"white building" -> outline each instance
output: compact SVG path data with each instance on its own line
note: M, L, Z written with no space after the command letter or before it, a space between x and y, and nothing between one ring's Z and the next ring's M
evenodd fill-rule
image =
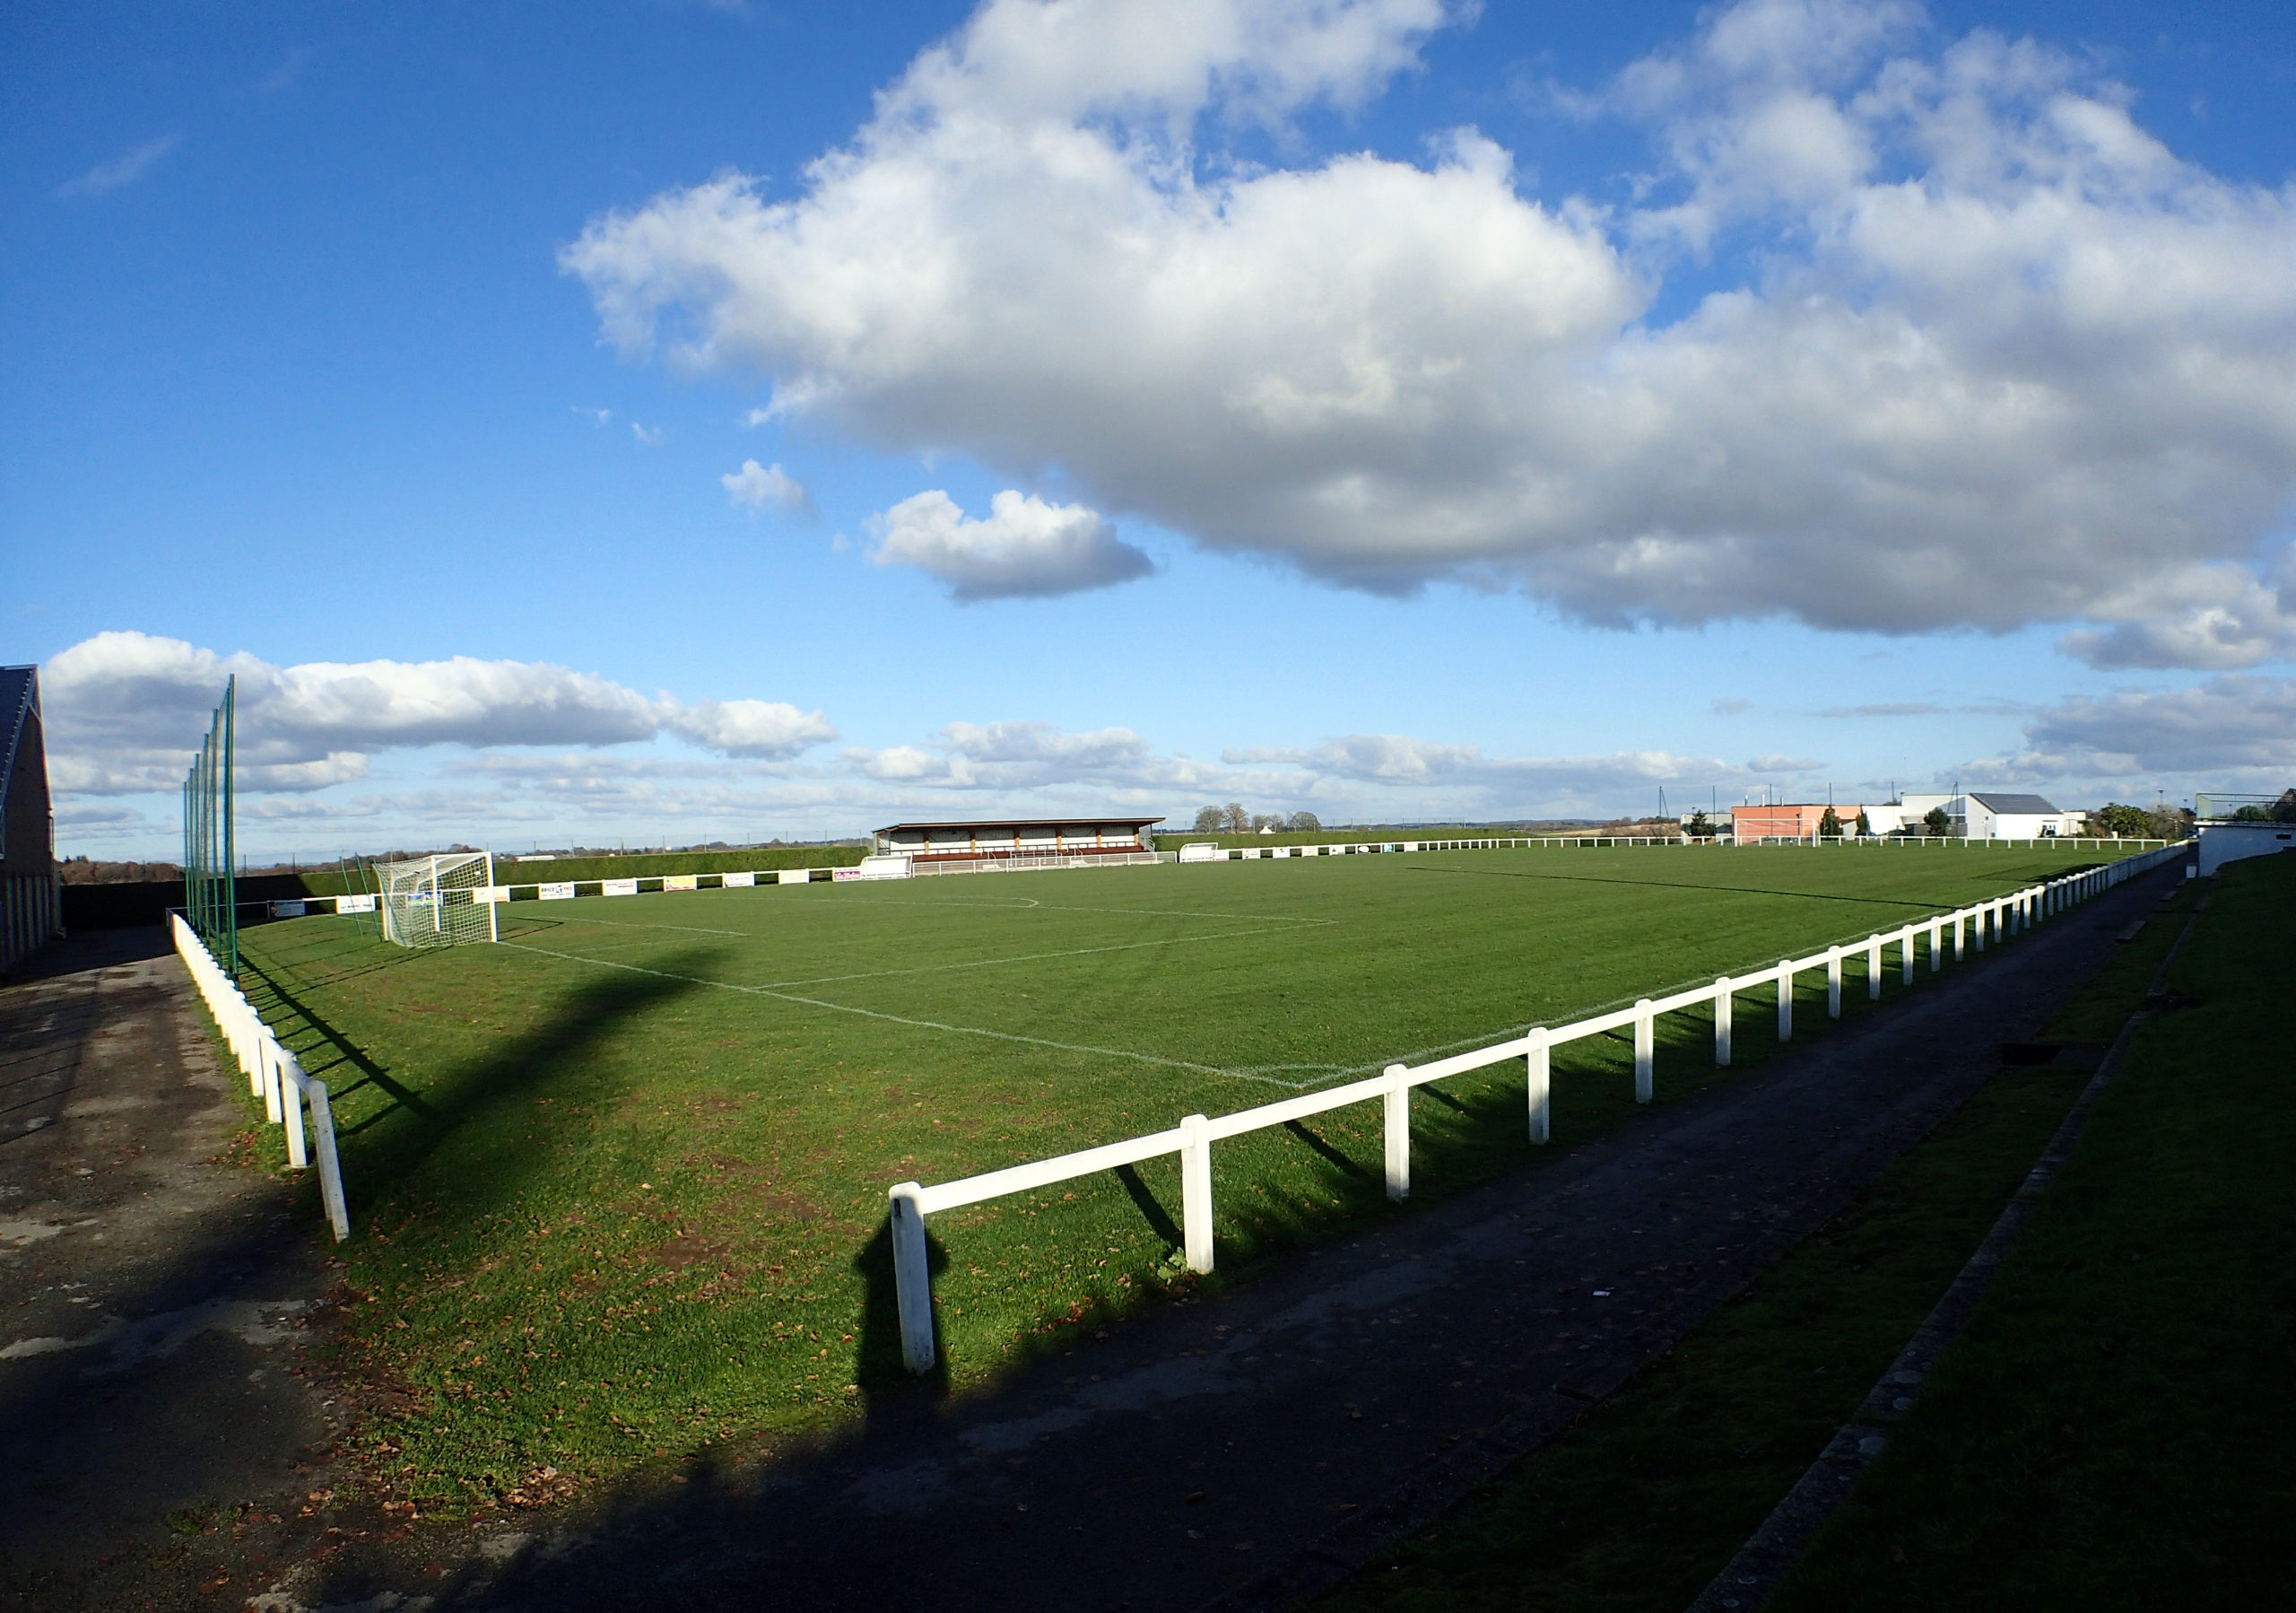
M1924 833L1921 826L1929 811L1943 806L1950 819L1949 836L1975 839L2027 840L2079 835L2085 831L2085 813L2063 811L2039 795L1979 792L1955 794L1908 793L1890 807L1869 809L1873 829L1879 835L1899 826L1913 833ZM1895 821L1885 826L1882 814L1890 814Z

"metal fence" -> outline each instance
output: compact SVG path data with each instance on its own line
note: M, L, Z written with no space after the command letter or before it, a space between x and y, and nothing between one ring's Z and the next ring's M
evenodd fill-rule
M1391 1200L1407 1198L1410 1180L1409 1093L1415 1086L1519 1058L1524 1063L1529 1141L1544 1145L1550 1137L1551 1052L1560 1045L1633 1026L1635 1101L1650 1102L1655 1078L1655 1022L1662 1014L1711 1004L1716 1066L1730 1064L1735 998L1741 991L1774 986L1779 1040L1793 1036L1795 979L1805 970L1825 969L1830 1017L1840 1016L1844 957L1863 950L1869 996L1881 997L1885 949L1897 947L1901 984L1911 985L1923 939L1931 972L1942 970L1948 930L1955 961L2015 934L2034 923L2187 851L2182 841L2097 868L2070 874L1805 957L1796 958L1559 1026L1533 1028L1525 1034L1416 1067L1391 1064L1379 1076L1219 1117L1188 1114L1170 1129L930 1187L910 1181L887 1190L904 1361L913 1373L928 1372L936 1357L925 1216L1168 1155L1180 1155L1183 1251L1188 1269L1205 1274L1213 1269L1212 1146L1216 1142L1355 1103L1377 1101L1383 1104L1386 1188Z
M184 837L184 916L229 979L236 979L239 972L237 902L234 887L235 850L233 773L235 676L230 678L205 738L182 787Z

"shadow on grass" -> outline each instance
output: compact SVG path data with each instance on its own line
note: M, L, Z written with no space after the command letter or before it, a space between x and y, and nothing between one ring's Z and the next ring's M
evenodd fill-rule
M666 972L701 973L718 959L714 949L694 948L668 958L665 975L612 973L568 991L544 1024L448 1069L420 1093L397 1079L324 1017L305 997L288 990L276 976L249 961L246 972L344 1062L361 1071L361 1081L329 1095L335 1103L370 1083L391 1099L390 1106L338 1129L339 1139L365 1136L362 1146L347 1150L343 1162L348 1192L371 1191L378 1202L388 1199L391 1186L414 1177L427 1159L461 1129L506 1104L524 1100L588 1048L620 1034L665 1004L704 989L697 981L665 978ZM495 1160L483 1177L463 1173L459 1195L463 1210L481 1209L510 1197L531 1173L546 1167L547 1152L524 1148ZM381 1124L396 1116L409 1123L394 1129Z

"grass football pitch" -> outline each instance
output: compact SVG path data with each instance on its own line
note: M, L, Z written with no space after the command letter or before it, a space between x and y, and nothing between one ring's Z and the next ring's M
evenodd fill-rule
M902 1384L883 1225L887 1184L939 1181L1231 1111L1870 934L2097 860L2093 853L1999 849L1671 848L1429 853L674 894L504 908L501 946L408 954L335 917L285 921L243 934L244 987L310 1069L332 1086L353 1216L345 1365L370 1391L369 1453L396 1487L433 1508L491 1504L717 1444L743 1459L846 1418ZM933 1218L944 1385L976 1383L1016 1358L1195 1279L1178 1271L1177 1166L1166 1160ZM1283 1249L1384 1216L1378 1110L1368 1103L1222 1144L1214 1155L1221 1282ZM1413 1191L1421 1202L1527 1159L1519 1064L1509 1063L1421 1090L1413 1099ZM1631 1046L1598 1040L1556 1053L1553 1149L1559 1152L1631 1113ZM1706 1014L1660 1020L1657 1087L1662 1103L1715 1082ZM1739 1072L1771 1051L1768 991L1741 1000L1735 1042ZM1796 1024L1822 1035L1824 981L1805 974ZM1846 961L1845 1011L1864 1010L1863 950Z

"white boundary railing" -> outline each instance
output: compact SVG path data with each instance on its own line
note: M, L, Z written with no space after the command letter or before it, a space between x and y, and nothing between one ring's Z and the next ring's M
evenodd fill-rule
M178 913L169 914L175 948L185 962L224 1039L249 1081L251 1093L264 1096L268 1122L284 1125L291 1168L306 1169L316 1154L325 1210L336 1242L351 1235L326 1084L304 1073L295 1054L283 1045ZM307 1146L302 1113L308 1106L311 1136Z
M1711 837L1579 835L1387 841L1372 842L1290 842L1260 846L1224 847L1211 841L1183 843L1178 860L1187 864L1225 861L1475 850L1677 846L1709 847L1799 845L1845 848L1970 848L2139 850L2169 845L2165 841L2049 836L2019 839L1903 836L1765 837L1735 842L1727 833Z
M1412 1087L1516 1059L1525 1060L1528 1140L1544 1145L1550 1135L1552 1051L1569 1042L1633 1026L1635 1101L1648 1103L1653 1095L1656 1020L1661 1014L1712 1003L1715 1065L1730 1065L1735 993L1775 984L1778 1039L1792 1039L1795 978L1801 971L1825 967L1830 1018L1841 1015L1843 958L1863 949L1869 998L1881 998L1884 948L1897 946L1901 984L1913 983L1918 945L1926 931L1930 970L1942 970L1948 928L1955 961L2004 939L2186 851L2187 843L2171 844L2100 868L2067 875L1802 958L1796 958L1559 1026L1533 1028L1523 1035L1415 1067L1390 1064L1379 1076L1218 1117L1189 1114L1170 1129L929 1187L911 1180L887 1190L904 1363L913 1373L929 1372L936 1357L925 1216L1171 1154L1180 1155L1183 1245L1187 1269L1202 1274L1213 1270L1212 1144L1375 1098L1383 1104L1386 1187L1390 1200L1408 1197L1410 1174L1409 1094Z

